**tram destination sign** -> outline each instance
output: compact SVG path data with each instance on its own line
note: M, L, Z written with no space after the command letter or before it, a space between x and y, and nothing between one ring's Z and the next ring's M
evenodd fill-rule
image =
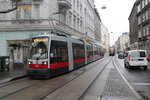
M48 38L44 38L46 37L42 38L33 38L32 41L35 42L47 42L48 40Z

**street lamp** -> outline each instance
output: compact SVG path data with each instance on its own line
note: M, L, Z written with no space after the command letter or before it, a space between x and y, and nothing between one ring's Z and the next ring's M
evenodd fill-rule
M102 9L106 9L105 3L101 8Z

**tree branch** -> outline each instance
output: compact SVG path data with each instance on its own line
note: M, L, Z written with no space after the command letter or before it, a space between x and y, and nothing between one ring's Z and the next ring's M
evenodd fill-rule
M16 4L14 8L9 9L2 11L0 11L0 14L3 14L8 13L17 9L18 8L18 4L19 0L16 0Z

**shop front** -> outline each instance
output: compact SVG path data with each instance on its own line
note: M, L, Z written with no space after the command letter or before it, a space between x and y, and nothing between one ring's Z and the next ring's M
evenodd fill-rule
M29 40L8 40L7 42L8 44L10 61L12 61L13 65L13 66L17 67L18 66L23 66L27 64L28 52L29 44Z

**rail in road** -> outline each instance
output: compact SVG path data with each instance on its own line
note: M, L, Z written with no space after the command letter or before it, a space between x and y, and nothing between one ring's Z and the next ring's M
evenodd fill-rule
M107 59L107 57L90 64L79 69L74 71L61 76L56 77L48 80L37 80L26 78L21 79L14 81L2 84L0 84L0 99L9 99L9 98L14 100L18 99L25 100L27 99L32 100L36 100L41 99L48 95L50 93L55 91L59 88L73 80L89 70L90 70L95 66L106 59Z
M27 78L25 78L17 80L3 84L0 84L0 99L5 100L56 100L109 100L109 98L114 98L114 100L120 100L117 98L122 98L128 100L137 100L137 98L132 91L124 81L112 63L112 57L106 57L102 59L83 67L63 75L55 77L51 79L45 80L38 80ZM118 90L113 90L116 89Z

